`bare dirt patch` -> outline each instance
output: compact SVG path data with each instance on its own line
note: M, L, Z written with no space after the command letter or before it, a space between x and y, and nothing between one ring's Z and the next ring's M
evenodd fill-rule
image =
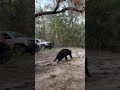
M35 58L33 54L33 56L29 55L26 55L22 56L16 56L12 58L12 60L7 63L3 64L0 64L0 90L34 90L34 57ZM33 75L31 75L32 73Z
M120 77L119 79L120 73L120 53L104 52L106 51L102 52L104 51L99 52L95 51L90 51L88 55L89 55L88 59L89 58L88 62L89 64L89 70L92 76L91 78L86 78L86 88L90 90L120 90Z
M64 58L58 65L57 62L53 62L53 61L57 54L62 48L58 48L56 49L48 50L40 52L36 54L35 69L35 90L85 90L85 73L84 75L85 69L84 71L85 66L84 63L85 63L84 59L85 53L84 49L78 48L70 48L68 49L72 50L73 59L68 58L69 60L70 61L66 61Z

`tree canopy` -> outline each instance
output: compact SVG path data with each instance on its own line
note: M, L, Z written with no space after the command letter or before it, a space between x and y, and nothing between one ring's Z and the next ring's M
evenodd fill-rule
M77 0L77 2L73 0L69 1L71 0L46 0L49 2L45 2L41 0L37 0L42 2L40 2L37 3L41 5L36 6L36 13L39 13L39 15L35 18L35 26L36 38L39 38L50 41L55 42L55 46L58 47L70 46L73 47L84 47L85 41L85 20L84 11L81 12L77 11L76 10L82 10L81 7L84 3L85 2L80 2L80 0ZM60 11L67 8L74 8L75 10L70 9L69 11L68 9L64 12L62 12ZM53 15L51 12L51 11L55 13ZM50 12L50 14L47 13ZM40 14L40 17L37 17L39 16ZM60 13L57 13L58 12ZM47 14L44 14L45 13Z

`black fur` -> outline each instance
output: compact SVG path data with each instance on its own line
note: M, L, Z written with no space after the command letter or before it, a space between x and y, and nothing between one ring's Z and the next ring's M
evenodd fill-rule
M54 63L57 59L59 64L59 60L60 61L65 57L66 60L69 60L67 58L68 54L72 59L72 54L71 50L67 49L62 49L57 55L55 59L54 58Z
M91 76L88 70L88 58L85 58L85 75L89 76L90 77Z

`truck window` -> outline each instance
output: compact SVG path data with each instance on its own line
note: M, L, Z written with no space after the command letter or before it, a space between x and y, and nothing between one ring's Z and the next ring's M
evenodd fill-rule
M6 39L11 39L11 36L6 33L1 33L1 36L5 38Z
M12 32L12 35L16 38L20 37L24 37L25 36L19 33Z

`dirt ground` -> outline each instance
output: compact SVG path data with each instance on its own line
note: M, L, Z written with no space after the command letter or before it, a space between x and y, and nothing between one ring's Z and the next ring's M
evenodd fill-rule
M60 49L55 49L48 51L40 52L37 54L36 55L36 61L35 66L36 70L35 79L35 89L38 90L86 90L120 90L120 53L114 53L106 51L94 51L90 50L90 51L86 53L86 57L88 55L89 60L88 61L88 66L91 77L85 77L84 72L84 57L85 53L84 49L78 48L70 48L73 52L73 57L75 58L68 61L62 60L59 64L52 62L56 55L62 48L58 48Z
M17 56L15 55L12 59L12 60L7 63L3 64L0 64L0 90L34 90L34 60L35 56L33 54L32 56L30 55Z
M40 52L36 54L35 69L35 90L85 90L85 69L84 71L85 65L84 66L85 62L85 50L80 48L70 48L68 49L72 50L73 59L70 59L68 56L69 60L70 61L66 61L64 58L58 65L57 62L53 62L53 61L57 54L62 48L58 48L56 49L48 50Z
M120 90L120 77L119 79L120 75L120 53L114 53L106 51L102 52L104 51L99 52L95 51L91 51L86 54L90 55L88 56L89 60L88 59L89 66L89 70L92 76L90 78L86 78L86 85L85 83L86 90Z
M67 62L64 58L58 65L57 62L53 62L53 61L57 54L62 48L56 48L58 49L47 50L40 52L39 52L34 56L36 57L29 55L25 55L21 57L14 57L13 60L3 65L0 64L0 90L34 90L34 77L35 79L35 90L86 90L120 90L120 53L102 52L91 51L87 54L89 55L88 65L90 73L92 76L89 78L84 76L85 70L84 71L85 65L85 60L84 62L85 56L85 50L80 48L69 48L73 53L73 59L69 59ZM35 77L34 74L34 66L35 68ZM35 60L35 67L34 64L34 58Z

